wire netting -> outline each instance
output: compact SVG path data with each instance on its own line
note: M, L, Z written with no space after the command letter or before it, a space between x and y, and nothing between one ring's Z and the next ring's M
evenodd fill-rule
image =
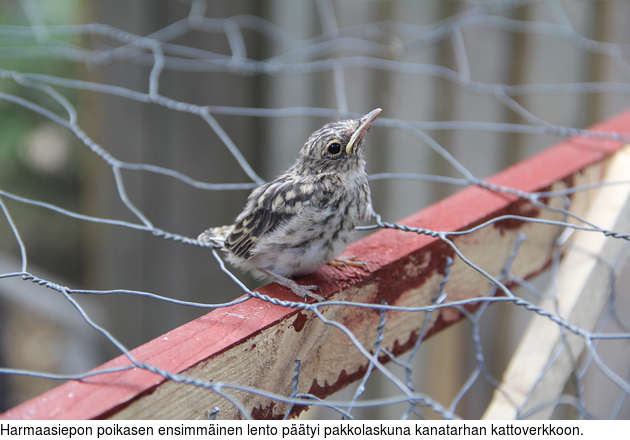
M558 310L544 309L538 304L559 294L553 287L562 263L560 256L573 246L565 238L577 228L624 243L629 236L575 218L568 209L547 207L542 196L486 185L484 178L569 136L627 141L626 134L594 132L585 128L628 107L629 79L628 46L630 35L623 20L630 8L626 2L575 2L555 0L437 1L388 0L367 2L347 0L236 2L201 1L88 2L23 0L0 6L0 207L3 213L0 229L0 337L0 402L5 410L64 380L85 377L87 371L115 355L125 354L136 366L224 397L246 418L252 415L224 390L232 388L265 395L266 390L195 380L135 361L130 349L211 310L232 305L239 294L256 295L254 282L242 273L222 265L223 253L194 240L206 228L230 223L240 211L250 190L283 171L294 160L307 135L327 121L384 108L367 139L367 157L376 214L357 236L382 228L404 229L409 236L438 232L410 229L394 222L463 187L474 185L512 194L567 215L561 222L547 222L549 227L562 229L548 274L531 282L511 275L511 266L527 236L522 237L475 312L448 298L448 276L434 304L416 313L456 306L465 320L383 365L377 358L388 353L382 346L362 347L368 369L365 377L327 402L296 392L284 401L310 405L312 417L381 418L478 418L483 415L528 320L538 314L581 341L585 348L572 354L573 371L561 394L538 408L515 407L516 417L532 417L551 408L553 417L626 418L630 413L628 301L622 268L627 246L609 260L590 254L605 275L599 289L607 304L593 329L574 325ZM551 369L571 343L568 336L542 372ZM558 192L569 200L572 192L591 192L597 185ZM379 341L388 318L382 307ZM303 306L323 319L318 304ZM443 231L438 237L450 241L455 231ZM295 364L295 384L300 378L300 359Z

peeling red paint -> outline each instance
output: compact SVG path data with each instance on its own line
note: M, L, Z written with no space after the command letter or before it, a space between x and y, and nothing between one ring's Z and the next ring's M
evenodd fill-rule
M376 283L378 288L377 297L374 302L378 304L382 300L389 304L395 304L403 293L411 289L415 289L420 287L436 274L444 275L447 265L448 257L453 258L455 254L452 248L437 238L434 242L424 247L417 252L408 255L400 259L393 264L385 265L357 286ZM416 273L409 273L406 269L410 263L415 266ZM424 267L419 266L419 262L426 262Z
M536 218L540 213L540 208L532 204L529 200L523 199L519 199L506 207L506 208L496 212L492 217L479 223L480 224L492 218L507 215L512 215L531 218ZM499 230L503 236L507 231L520 229L526 222L525 220L511 218L498 221L493 223L493 227Z
M575 176L574 174L570 174L562 180L565 185L567 188L571 188L575 186ZM583 174L585 170L581 170L577 172L579 173L577 174ZM572 198L572 194L568 196Z
M348 374L346 370L342 370L339 375L337 381L332 384L325 383L324 385L320 385L317 380L318 379L313 380L312 384L309 390L309 394L322 398L330 395L342 389L350 383L363 377L367 371L367 364L361 366L358 370L352 373Z
M280 413L278 414L274 414L275 403L272 401L269 405L264 408L260 405L252 409L251 414L252 418L256 420L281 420L284 418L284 414Z
M295 318L292 324L290 324L295 330L296 332L300 332L304 327L307 321L308 320L307 315L300 311L300 312L297 313Z

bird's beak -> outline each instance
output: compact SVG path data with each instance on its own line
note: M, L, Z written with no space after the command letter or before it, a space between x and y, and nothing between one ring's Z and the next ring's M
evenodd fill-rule
M377 108L372 111L364 116L360 118L360 126L352 135L349 142L346 147L346 154L350 154L350 153L354 147L360 140L369 129L381 112L382 110L381 108Z

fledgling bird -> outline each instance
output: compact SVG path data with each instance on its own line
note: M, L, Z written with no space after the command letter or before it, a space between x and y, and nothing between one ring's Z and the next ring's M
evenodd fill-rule
M347 119L329 123L313 133L304 144L296 163L276 179L253 190L244 209L232 225L209 229L198 236L200 242L222 242L227 254L227 260L235 266L261 276L269 276L306 300L309 296L323 302L323 297L311 291L320 287L300 285L289 278L310 273L327 263L339 265L366 265L362 263L347 260L335 260L349 245L352 232L359 222L371 216L371 195L366 172L364 155L365 135L382 110L378 108L360 118Z

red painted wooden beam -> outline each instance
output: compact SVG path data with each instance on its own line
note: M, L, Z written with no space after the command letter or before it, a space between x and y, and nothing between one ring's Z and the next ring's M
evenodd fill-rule
M215 383L235 384L256 388L283 395L291 393L294 359L302 359L299 391L325 397L364 375L368 362L341 330L322 323L312 312L274 305L258 299L251 299L243 303L211 312L133 350L135 359L166 371ZM342 270L326 266L314 274L301 278L298 282L319 285L327 299L407 306L429 306L443 277L448 256L454 259L447 291L450 301L487 295L491 289L488 281L457 259L453 250L439 238L385 228L355 243L346 252L368 263L369 270L346 268ZM219 417L231 418L240 416L237 409L220 395L197 386L175 383L147 370L135 368L124 371L97 375L81 380L72 380L0 415L0 419L183 418L204 418L213 407L220 407ZM490 178L488 182L528 192L536 192L593 182L601 178L606 159L622 145L617 141L578 137L567 140ZM512 272L526 278L546 268L558 228L526 222L506 220L453 239L459 250L496 276L513 248L519 229L529 236L513 265ZM409 226L441 231L467 230L499 215L514 214L535 218L558 219L555 215L515 196L476 187L469 187L399 222ZM431 315L406 312L388 312L382 345L396 355L415 344L425 318L431 319L432 332L460 318L455 309L441 309ZM378 310L341 305L321 308L326 318L343 323L370 351L377 336ZM226 392L256 418L275 418L283 415L287 405L257 394L225 388ZM598 131L630 132L630 111L591 128ZM283 300L298 301L293 294L276 283L259 288L260 293ZM97 370L131 365L127 357L121 356L101 366ZM579 193L573 196L573 206L578 211L589 201ZM560 200L548 199L553 204Z

